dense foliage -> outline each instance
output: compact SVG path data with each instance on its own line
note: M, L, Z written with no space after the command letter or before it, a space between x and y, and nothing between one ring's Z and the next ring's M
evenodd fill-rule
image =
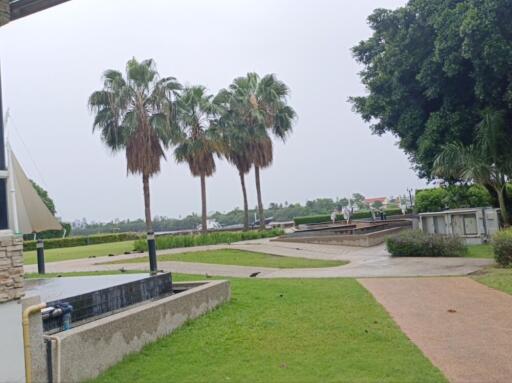
M508 229L498 232L494 237L492 243L493 249L497 263L502 266L507 267L512 266L512 229Z
M231 243L246 240L275 237L284 234L283 229L271 229L273 230L237 232L213 232L206 234L195 234L177 235L157 236L156 239L157 249L166 249L198 246ZM134 247L136 251L147 251L147 240L141 239L136 241Z
M492 206L492 201L491 196L487 190L483 187L478 185L449 185L449 186L427 189L417 190L415 197L415 210L419 213L441 211L447 209L460 208Z
M45 249L61 248L82 246L123 241L134 240L141 238L141 235L137 233L120 233L116 234L108 234L85 236L79 236L62 238L48 239L44 241L44 245ZM24 251L30 251L35 250L37 241L31 240L27 241L24 241Z
M388 238L386 242L388 251L392 256L401 257L457 257L466 255L467 249L462 239L458 237L452 236L431 235L418 230L407 230L393 237Z
M353 48L354 57L365 67L360 74L363 83L369 92L367 96L351 98L355 109L365 121L372 122L371 129L376 134L390 132L399 138L399 145L409 156L421 176L431 177L433 163L445 144L451 142L459 142L464 145L472 144L478 124L482 121L484 111L488 109L502 113L509 136L512 128L512 26L512 8L510 0L410 0L406 5L395 10L376 9L368 19L373 35Z

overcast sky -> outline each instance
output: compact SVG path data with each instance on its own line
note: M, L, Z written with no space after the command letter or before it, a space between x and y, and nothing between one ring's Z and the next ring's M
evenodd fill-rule
M62 5L11 23L0 29L0 57L2 66L4 109L10 108L9 134L12 145L27 174L47 189L55 201L59 215L66 221L84 217L91 221L143 217L142 181L138 176L127 176L124 153L113 156L92 131L92 117L87 108L88 95L101 87L101 75L106 68L123 70L127 60L134 56L138 59L153 58L161 75L177 77L184 84L203 84L213 93L228 85L233 78L254 70L260 74L274 73L291 88L290 103L299 115L294 132L285 145L275 144L274 165L262 172L263 202L300 202L320 197L342 197L358 191L369 197L403 194L408 187L424 187L424 181L418 179L392 136L372 136L368 127L352 110L347 97L365 93L357 75L359 69L349 49L370 34L365 18L377 7L395 8L406 2L398 0L361 0L357 1L313 0L183 0L179 1L137 0L73 0ZM152 214L174 217L200 211L200 179L192 178L186 165L177 165L170 154L161 173L151 181ZM217 173L207 181L208 211L226 211L242 204L238 175L234 168L219 160ZM256 205L253 172L248 177L250 205Z

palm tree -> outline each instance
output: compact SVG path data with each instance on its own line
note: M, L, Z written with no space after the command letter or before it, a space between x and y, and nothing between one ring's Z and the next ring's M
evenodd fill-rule
M294 109L287 105L288 87L282 82L276 79L272 73L261 78L255 73L249 73L244 77L236 78L229 88L231 95L231 104L238 122L238 126L243 127L251 137L250 156L255 169L255 178L257 194L260 228L264 230L265 224L261 188L260 169L270 166L273 158L272 151L272 142L267 131L284 141L292 129L292 123L295 117Z
M496 193L504 226L510 226L510 219L505 201L506 186L512 172L512 160L509 150L511 143L504 129L505 123L505 113L487 110L483 114L483 119L478 126L475 143L467 146L457 142L447 144L434 162L434 175L441 178L456 179L474 182L493 189Z
M142 174L146 227L148 232L152 232L152 222L150 204L149 179L160 171L161 158L165 158L164 149L168 147L171 135L170 125L173 114L173 100L177 92L181 87L174 77L159 78L154 61L150 59L139 62L134 58L126 64L126 76L115 70L107 70L103 76L103 89L92 93L89 99L89 105L95 116L93 126L93 132L99 129L103 142L114 152L125 150L127 162L127 174Z
M243 221L244 231L249 230L249 222L248 201L245 180L245 176L250 170L252 166L251 152L251 148L250 144L251 138L247 131L243 125L238 125L239 121L236 115L235 110L231 105L232 95L227 89L221 89L213 101L219 109L220 115L216 123L217 128L221 138L222 149L222 153L227 160L237 168L241 184L243 199L244 216Z
M200 177L201 183L202 217L202 232L207 233L206 177L212 176L216 169L214 155L220 153L220 146L213 127L214 121L217 114L216 107L212 100L212 96L206 93L206 89L202 86L186 87L176 101L176 108L175 141L177 144L175 151L175 157L177 162L184 162L188 163L192 175Z

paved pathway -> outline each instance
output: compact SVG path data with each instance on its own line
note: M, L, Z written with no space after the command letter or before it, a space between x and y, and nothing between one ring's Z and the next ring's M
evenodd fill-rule
M298 257L314 259L339 260L345 260L351 262L345 266L322 268L283 269L183 262L159 261L159 269L181 273L235 277L246 277L256 273L258 278L301 278L366 277L444 276L465 275L478 270L482 267L494 263L490 260L463 258L391 258L385 249L384 245L368 248L330 245L308 244L281 242L274 242L267 239L242 242L230 245L218 245L166 250L159 251L158 255L228 248L255 251L283 256ZM148 256L142 253L109 257L103 257L47 263L46 268L47 272L57 272L115 270L122 268L129 270L148 270L148 263L104 264L109 262ZM37 265L29 265L24 267L27 272L36 272Z
M405 333L425 354L434 364L440 368L451 382L462 383L507 383L512 381L512 296L490 288L464 277L452 278L383 278L363 279L359 280L387 310Z

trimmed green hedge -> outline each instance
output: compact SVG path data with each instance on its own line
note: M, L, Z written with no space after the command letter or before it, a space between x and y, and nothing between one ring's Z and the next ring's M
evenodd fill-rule
M330 214L321 215L298 217L293 218L295 225L306 224L327 223L331 222ZM351 217L351 219L362 219L371 218L371 212L368 210L355 212ZM384 211L387 216L397 215L401 215L402 213L401 209L397 208L393 209L385 209ZM339 214L336 218L336 221L340 221L344 220L343 215Z
M395 257L460 257L466 255L467 248L461 238L452 236L446 236L431 234L427 234L419 230L407 230L394 237L388 238L386 242L389 253Z
M72 247L83 246L97 244L117 242L132 240L137 240L143 237L143 234L133 233L117 233L115 234L103 234L87 236L79 236L44 240L45 249ZM30 251L35 250L37 241L32 240L28 241L24 241L24 245L23 247L24 251Z
M271 229L273 230L238 232L214 232L206 234L171 235L159 236L156 237L156 245L157 249L164 249L210 245L225 243L229 243L241 241L279 236L284 234L284 230L280 229ZM134 247L135 251L147 251L147 241L144 239L140 239L135 242Z
M507 229L496 233L493 239L492 244L493 250L495 255L495 259L498 264L505 267L509 267L512 266L512 229Z

